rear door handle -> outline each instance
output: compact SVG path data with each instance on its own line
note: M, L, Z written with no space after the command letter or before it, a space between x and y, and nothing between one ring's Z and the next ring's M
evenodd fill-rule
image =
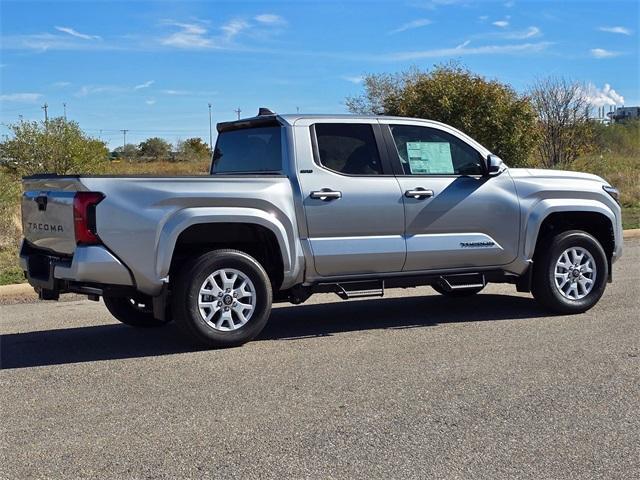
M417 187L417 188L405 191L405 196L409 198L420 199L430 198L434 196L433 190L428 190L421 187Z
M326 188L318 191L312 191L310 195L311 198L318 199L325 201L327 201L341 198L343 194L339 191L336 191Z

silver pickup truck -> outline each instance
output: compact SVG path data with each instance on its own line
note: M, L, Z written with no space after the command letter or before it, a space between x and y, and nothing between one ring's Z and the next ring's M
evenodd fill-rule
M457 298L479 293L488 282L513 283L519 292L530 292L543 306L561 313L580 313L592 307L601 297L622 248L621 214L617 190L597 176L563 171L507 168L502 160L462 132L438 122L406 118L353 116L277 115L263 109L256 117L218 124L218 135L209 177L79 176L38 175L24 178L22 209L24 239L19 257L26 277L44 299L58 299L60 292L77 292L97 301L101 296L110 312L124 324L149 328L175 320L190 337L207 346L236 346L253 339L265 327L273 302L301 303L315 292L334 292L344 299L383 295L385 288L431 285L441 295Z

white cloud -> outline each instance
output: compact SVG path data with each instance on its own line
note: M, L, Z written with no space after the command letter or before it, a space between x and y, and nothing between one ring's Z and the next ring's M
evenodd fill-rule
M422 19L417 19L403 24L399 26L399 27L388 32L390 34L395 34L414 29L426 26L432 23L432 21L423 17Z
M605 32L617 34L627 35L631 35L633 32L632 30L625 27L619 26L610 26L612 27L602 26L604 27L599 27L598 30Z
M221 28L224 33L224 35L227 40L231 40L243 31L249 28L249 24L245 21L241 19L234 19L224 24Z
M504 7L508 8L512 8L515 4L515 2L513 1L508 1L504 3Z
M616 57L620 55L621 55L621 53L616 51L612 51L600 48L595 48L590 50L591 55L596 58L602 59L603 58L607 58Z
M92 35L81 33L69 27L65 27L55 26L55 29L61 32L66 33L72 36L86 40L98 40L102 37L96 35Z
M152 98L150 99L148 99L144 102L148 105L154 105L156 103L156 99Z
M14 93L12 94L4 94L0 95L0 101L15 102L35 102L39 100L44 95L37 93Z
M168 95L187 95L191 92L189 92L185 90L165 89L166 90L162 90L161 92Z
M541 35L541 31L538 27L534 26L529 26L526 30L517 32L510 32L505 34L503 38L514 39L526 39L536 37Z
M340 77L344 80L350 82L354 84L360 84L364 81L364 77L362 76L342 76L344 77Z
M500 20L492 22L492 25L496 26L500 28L507 28L505 27L509 26L509 22L506 20Z
M260 23L268 25L284 25L287 23L284 18L276 14L264 13L254 17L254 20Z
M60 88L66 87L71 85L71 82L65 81L57 81L59 82L54 82L52 85L53 87Z
M457 50L462 49L469 45L472 42L469 40L467 40L462 43L456 46L455 49Z
M448 48L418 51L398 52L371 57L372 60L395 61L415 60L425 58L429 58L452 57L468 55L487 55L510 54L537 53L543 51L553 43L550 42L539 42L535 43L515 44L489 45L474 47L469 47L463 44L453 48Z
M441 6L450 6L468 1L466 0L429 0L414 4L413 6L425 8L433 10Z
M581 92L590 104L595 107L622 105L624 104L624 97L619 94L607 83L605 83L603 89L598 89L593 83L589 83L583 92Z
M154 80L150 80L141 84L134 86L134 89L137 90L147 88L156 82Z
M190 23L172 22L168 24L179 28L180 30L160 40L163 45L181 48L204 48L213 46L213 42L211 38L206 37L207 30L202 24Z
M487 15L482 15L478 17L480 19L478 20L484 21L488 20L489 16Z
M107 93L120 93L130 91L130 88L114 85L83 85L75 94L76 97L83 97L94 94Z

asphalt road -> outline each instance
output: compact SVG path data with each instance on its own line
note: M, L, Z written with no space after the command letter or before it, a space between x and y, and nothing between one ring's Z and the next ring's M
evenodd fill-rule
M261 338L241 348L215 351L193 351L171 325L155 331L137 330L117 324L100 304L84 301L0 306L2 455L0 477L13 479L36 478L427 478L640 479L640 241L630 240L603 299L591 312L576 316L549 316L526 294L516 294L514 287L493 285L472 300L450 301L427 288L391 291L388 298L343 302L333 296L316 297L317 304L277 307Z

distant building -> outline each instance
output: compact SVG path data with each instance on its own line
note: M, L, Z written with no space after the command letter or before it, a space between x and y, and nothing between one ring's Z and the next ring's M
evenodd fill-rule
M640 106L635 106L633 107L618 107L612 112L606 113L613 123L623 123L630 120L635 120L640 119Z

